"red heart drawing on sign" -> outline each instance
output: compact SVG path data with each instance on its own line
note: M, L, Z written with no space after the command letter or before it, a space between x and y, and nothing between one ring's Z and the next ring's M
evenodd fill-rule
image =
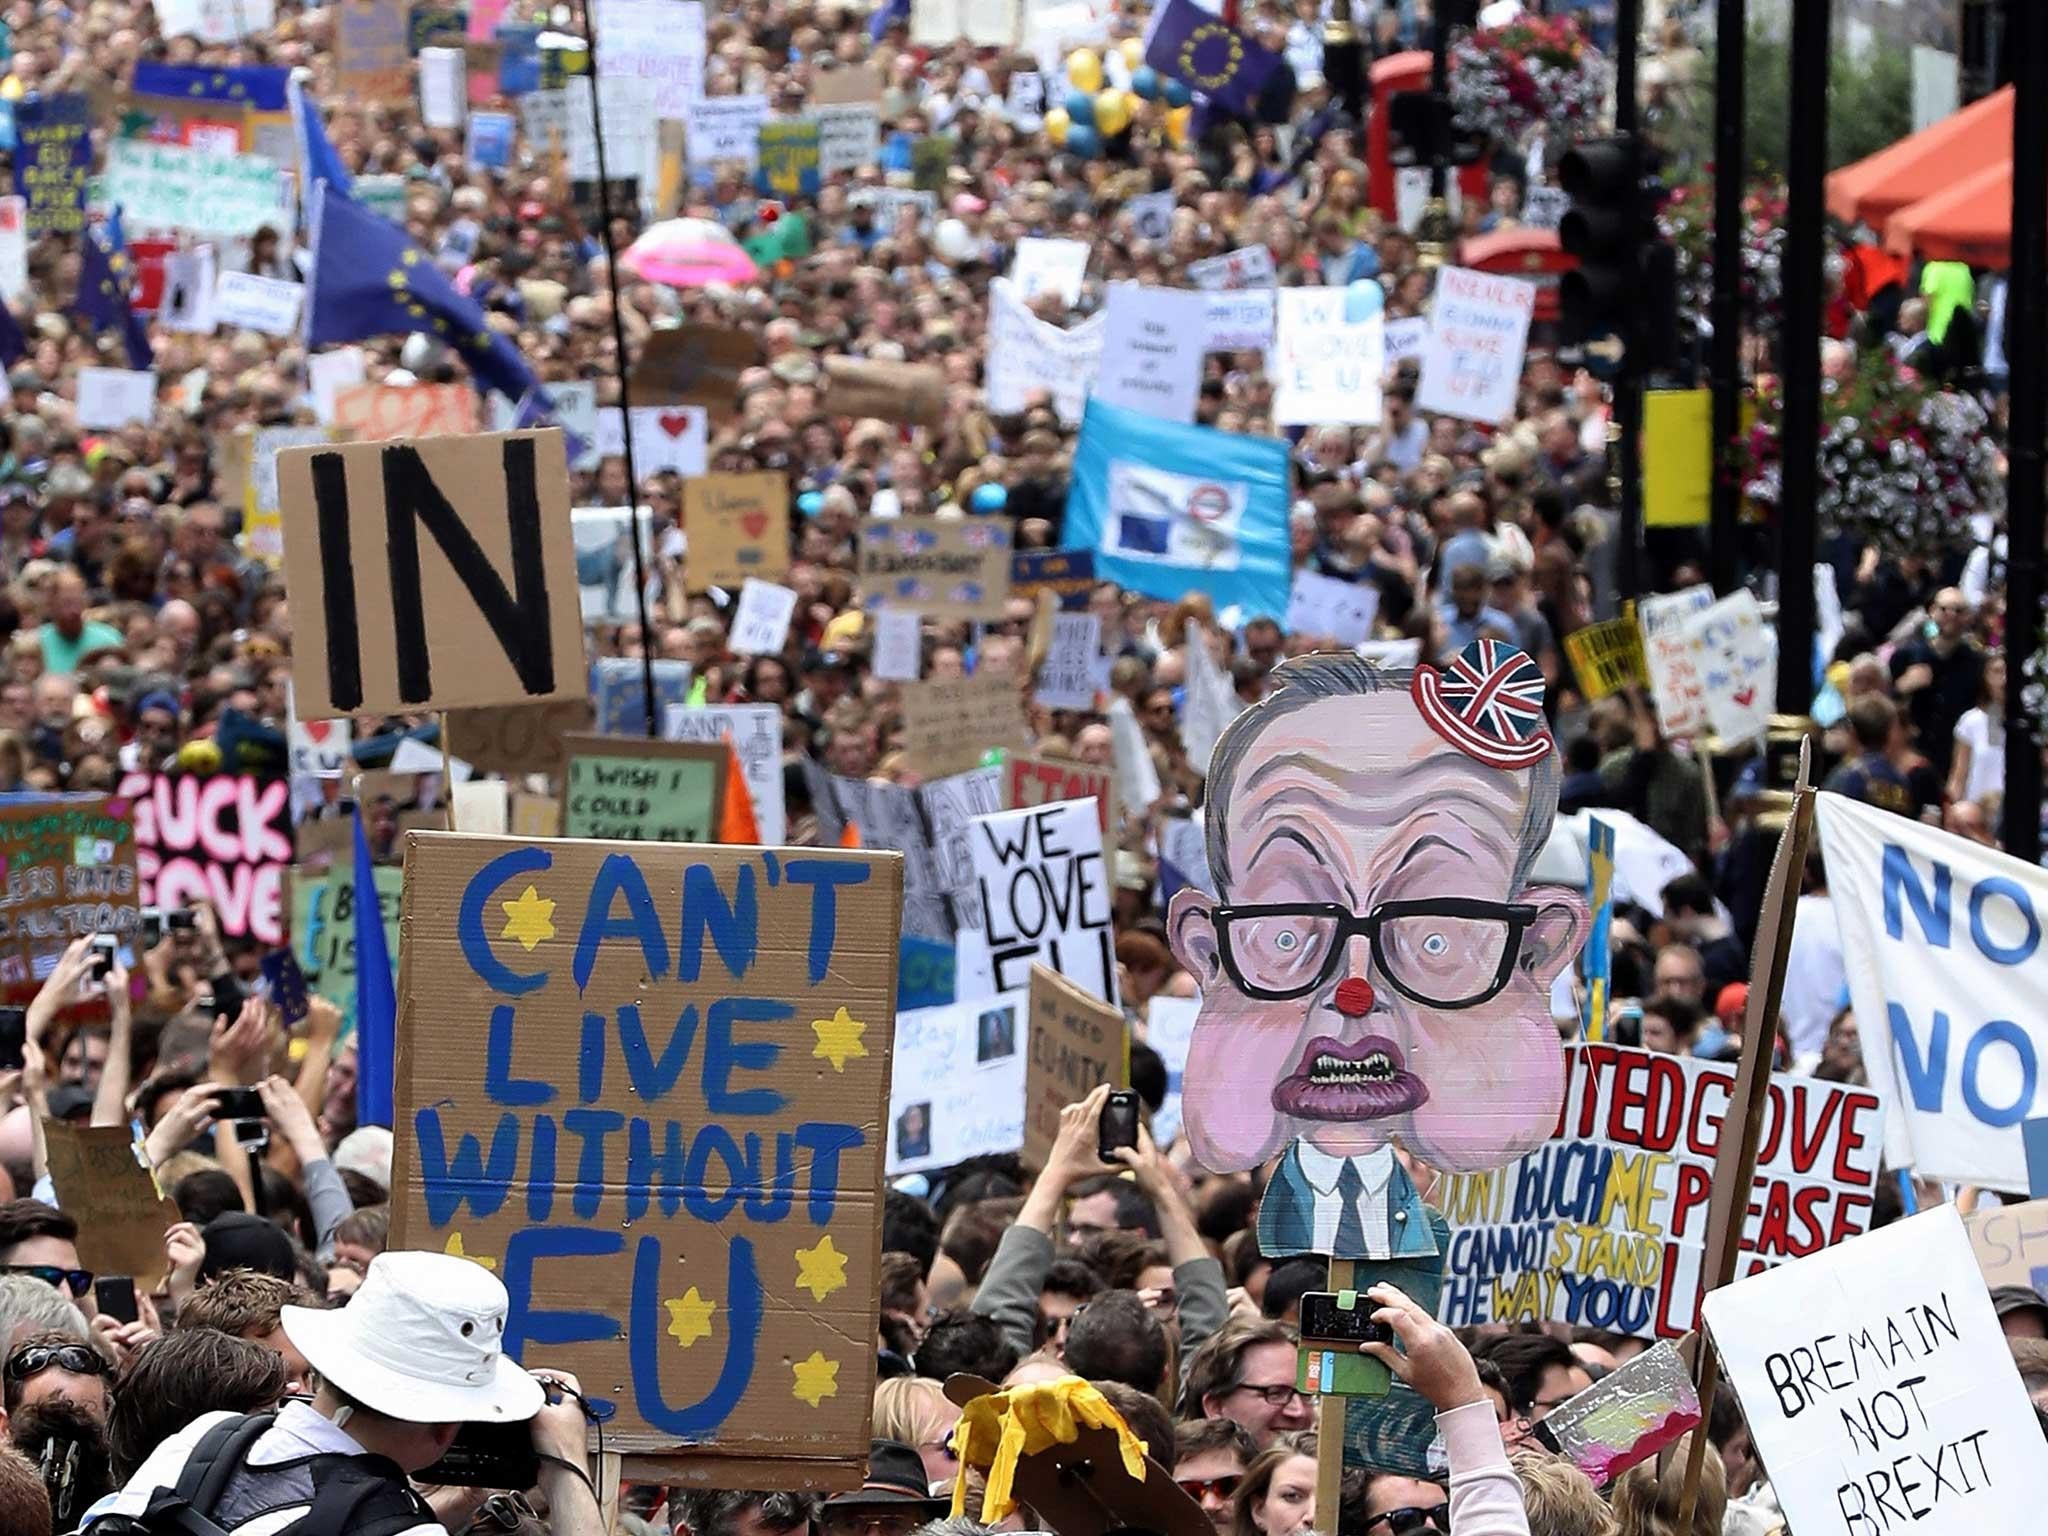
M768 522L768 515L763 511L756 510L742 515L740 520L742 528L750 538L759 539L764 535Z
M333 722L329 720L300 721L302 731L316 744L324 744L332 730Z
M690 416L684 412L664 412L658 418L658 423L666 434L673 439L680 437L690 424Z
M1756 692L1753 686L1733 694L1734 701L1739 705L1746 708L1753 702L1756 696Z

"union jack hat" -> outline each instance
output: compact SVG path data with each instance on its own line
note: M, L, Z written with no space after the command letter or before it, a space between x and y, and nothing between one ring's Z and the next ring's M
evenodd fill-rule
M1520 649L1489 639L1474 640L1445 667L1418 666L1413 675L1412 696L1424 719L1438 734L1467 755L1491 767L1515 772L1533 766L1554 750L1544 713L1545 682L1537 664Z

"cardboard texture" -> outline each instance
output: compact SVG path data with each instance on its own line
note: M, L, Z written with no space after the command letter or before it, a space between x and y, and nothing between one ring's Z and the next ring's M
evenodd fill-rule
M1318 1252L1338 1259L1414 1258L1436 1251L1431 1222L1391 1143L1446 1173L1494 1169L1540 1146L1558 1124L1565 1066L1548 994L1577 952L1590 920L1582 888L1531 883L1527 871L1551 834L1557 750L1543 722L1543 680L1533 661L1514 648L1482 640L1444 667L1388 673L1347 654L1310 655L1281 665L1273 692L1224 728L1210 764L1207 849L1218 894L1186 888L1169 905L1168 940L1203 995L1183 1079L1183 1122L1197 1160L1216 1173L1244 1170L1281 1157L1260 1209L1259 1247L1270 1256ZM1351 1205L1313 1198L1333 1181L1358 1188Z
M153 1291L164 1281L168 1265L163 1234L182 1218L175 1202L159 1192L154 1175L139 1162L132 1132L128 1126L88 1127L46 1119L43 1124L50 1173L60 1208L82 1215L77 1243L81 1266L97 1274L132 1276L141 1292Z
M811 102L817 105L880 102L883 83L881 73L873 64L861 63L820 70L813 76L810 95Z
M914 611L934 617L991 620L1002 618L1009 591L1011 536L1008 526L987 516L948 521L926 516L866 519L861 528L858 581L866 605Z
M334 445L285 450L278 458L287 581L296 599L293 679L299 708L306 717L524 703L582 695L584 662L563 434L553 429L395 443Z
M1017 678L997 673L980 673L959 679L925 680L901 685L901 703L904 719L904 751L926 777L940 777L978 766L992 749L1022 748L1026 743L1026 731Z
M332 425L360 442L397 440L436 436L476 434L478 424L476 390L466 384L359 385L335 393Z
M2048 1296L2048 1231L2048 1200L2033 1201L1981 1211L1971 1216L1967 1224L1978 1264L1988 1288L2009 1285L2028 1286Z
M723 806L728 750L724 744L588 735L567 737L562 810L562 830L565 837L692 844L716 842Z
M561 821L559 801L550 796L528 793L516 793L511 796L509 807L509 828L513 836L524 838L559 837Z
M1044 965L1032 965L1028 985L1029 1018L1025 1086L1024 1160L1031 1168L1042 1168L1057 1136L1061 1109L1082 1099L1103 1082L1120 1088L1129 1084L1129 1030L1121 1010L1093 997Z
M789 486L781 473L716 474L685 480L682 489L688 590L694 594L715 587L737 589L749 578L777 582L789 569Z
M833 415L875 419L914 426L939 427L944 422L946 382L943 370L935 365L829 356L824 359L825 390L824 408Z
M0 944L0 997L22 1002L34 995L70 942L89 933L110 932L129 939L140 931L140 879L136 838L126 803L99 794L19 800L0 804Z
M446 711L444 725L451 755L471 764L478 771L508 774L531 772L554 773L560 771L564 737L592 729L592 707L588 698L572 698L544 704L514 705Z
M815 1486L859 1481L869 1445L884 1138L902 860L893 854L548 842L421 832L407 841L397 1040L393 1246L461 1253L491 1263L512 1297L504 1350L527 1365L572 1369L613 1416L604 1428L607 1450L663 1455L666 1480L721 1486Z
M700 406L716 414L732 412L742 372L759 362L759 348L753 336L740 330L702 325L687 325L652 332L642 346L630 377L631 394L636 407Z
M132 772L123 776L118 793L131 807L142 904L172 909L204 900L213 906L223 936L254 938L268 948L285 943L284 873L295 860L288 781L246 773L223 773L205 777Z

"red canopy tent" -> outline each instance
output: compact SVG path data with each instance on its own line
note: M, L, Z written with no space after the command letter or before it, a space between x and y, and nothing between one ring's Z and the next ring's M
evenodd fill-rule
M1965 175L1947 188L1896 212L1885 225L1885 245L1894 254L1937 260L1958 261L1985 268L2003 268L2009 265L2012 204L2012 165L2009 150L2001 160Z
M1829 212L1847 223L1861 222L1880 230L1893 213L1951 188L1959 179L1998 162L2010 162L2013 135L2013 87L2007 86L1927 128L1864 159L1830 174L1826 179L1826 204Z

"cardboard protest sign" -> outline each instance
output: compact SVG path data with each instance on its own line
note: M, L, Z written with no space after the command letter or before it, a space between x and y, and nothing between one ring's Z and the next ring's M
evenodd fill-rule
M2048 1199L2036 1199L2022 1203L1979 1210L1968 1218L1967 1225L1980 1270L1988 1288L2012 1285L2027 1286L2048 1295L2048 1236Z
M1221 291L1274 287L1277 282L1277 269L1269 249L1263 245L1255 245L1189 263L1186 269L1189 280L1200 290Z
M1028 993L1022 988L1007 994L900 1012L896 1016L889 1121L888 1176L947 1166L969 1157L1017 1150L1023 1145ZM899 979L899 996L908 994Z
M478 432L477 392L466 384L422 384L400 385L362 384L336 392L332 423L360 442L443 436L466 436Z
M1706 1320L1789 1528L1805 1535L1877 1536L1902 1531L1948 1536L2031 1529L2048 1499L2048 1458L2043 1458L2041 1428L1978 1273L1961 1219L1953 1205L1941 1205L1824 1252L1715 1291L1706 1299Z
M595 731L602 734L651 734L659 730L663 710L686 703L691 684L691 668L688 662L664 658L654 659L650 667L639 658L605 657L592 662L589 684ZM646 700L647 674L651 670L654 693L651 714Z
M792 588L748 576L742 584L739 602L735 610L728 640L729 647L736 656L779 655L785 649L799 594Z
M1070 610L1085 608L1088 597L1096 584L1093 550L1063 549L1059 550L1020 550L1013 554L1011 562L1011 596L1034 597L1042 590L1051 590L1058 599L1061 607Z
M630 378L632 396L640 407L697 405L718 414L732 411L742 371L759 363L759 347L753 335L743 331L705 325L686 325L653 331L639 350Z
M1011 530L1003 521L985 516L948 521L924 515L868 519L862 523L857 577L866 606L905 609L940 618L1001 619L1009 592Z
M1093 613L1054 613L1048 653L1038 667L1033 701L1054 709L1086 711L1094 709L1097 693L1106 673L1107 661L1101 654L1100 616Z
M1384 339L1382 314L1376 309L1367 315L1350 288L1281 288L1277 294L1275 340L1267 365L1274 384L1273 419L1276 425L1354 424L1375 425L1380 421Z
M1514 415L1528 330L1534 315L1537 284L1519 279L1446 266L1437 270L1429 341L1423 353L1415 404L1417 410L1498 424Z
M334 44L338 85L345 95L369 102L398 102L409 96L411 73L406 0L342 0L334 9Z
M1683 633L1694 650L1703 706L1710 726L1723 743L1735 745L1762 739L1775 706L1777 650L1774 632L1767 628L1754 593L1739 591L1722 598L1690 619Z
M134 1277L139 1291L153 1291L163 1282L169 1266L163 1239L168 1228L182 1219L177 1203L161 1192L128 1125L91 1127L45 1118L43 1125L50 1174L60 1207L83 1215L76 1240L80 1264L96 1274Z
M339 778L352 764L353 724L348 718L309 720L299 718L287 684L288 721L287 742L290 777Z
M201 146L160 143L137 139L114 139L107 144L104 175L105 197L122 208L124 230L131 235L144 230L218 239L246 239L262 227L283 228L292 224L289 187L274 163L261 155L224 153Z
M552 430L290 449L278 456L287 581L296 598L293 679L300 707L312 717L541 701L581 693L583 652L562 433Z
M1384 365L1390 373L1400 363L1408 358L1420 359L1429 343L1431 323L1427 316L1409 316L1385 321L1384 329Z
M749 576L774 582L789 569L789 484L782 473L762 472L738 474L713 474L683 482L683 527L688 540L687 577L690 592L701 592L713 587L738 588Z
M922 673L922 619L914 612L883 609L874 613L871 663L873 676L885 681L916 681Z
M530 1367L557 1364L583 1378L613 1449L690 1458L711 1483L738 1477L751 1487L859 1480L868 1450L884 1136L902 864L894 855L630 844L598 846L419 832L408 840L397 1041L393 1244L491 1259L512 1300L503 1349Z
M86 94L45 95L33 93L13 103L14 144L11 155L15 192L25 200L25 226L30 239L52 232L77 234L85 227L86 183L93 165L92 125L94 117ZM111 169L115 145L109 144L108 156Z
M1107 849L1121 824L1119 805L1112 770L1073 761L1012 752L1006 754L1001 776L1004 809L1027 809L1068 801L1094 800Z
M1078 304L1090 253L1087 241L1026 236L1018 240L1011 270L1006 277L1018 300L1028 306L1045 293L1056 294L1064 307L1070 309Z
M85 366L77 370L76 405L79 426L93 428L114 429L134 423L147 424L153 416L158 380L155 370L133 370Z
M861 847L902 852L905 862L904 933L943 944L950 957L958 929L980 925L981 915L973 887L968 835L973 818L1002 808L998 769L990 767L927 780L916 788L833 775L808 758L803 764L823 845L836 845L851 827Z
M823 103L814 96L810 114L819 131L819 171L826 175L863 169L876 164L880 153L880 107L875 100Z
M1097 375L1104 346L1105 320L1099 313L1068 329L1040 319L1028 305L1022 290L1006 278L991 282L986 361L986 396L990 411L1001 416L1023 411L1037 392L1049 395L1062 422L1070 426L1083 419L1090 386Z
M207 777L130 772L122 779L118 796L129 801L133 817L142 904L169 909L204 900L214 908L223 935L252 938L276 948L285 941L283 880L294 858L288 781L245 773L222 773Z
M355 1026L358 977L356 941L356 886L350 869L324 875L295 867L291 873L291 948L311 990L340 1009L346 1030ZM390 962L395 970L399 952L402 870L393 866L376 866L372 874Z
M1818 826L1851 994L1871 1083L1890 1107L1887 1146L1890 1161L1924 1176L2006 1190L2028 1187L2022 1122L2045 1111L2042 1064L2048 1057L2048 1013L2038 957L2048 899L2048 874L2002 852L1835 793L1817 799Z
M1558 1321L1644 1337L1679 1338L1697 1326L1711 1177L1735 1078L1730 1066L1597 1042L1566 1045L1566 1096L1559 1135L1505 1168L1449 1176L1434 1197L1454 1229L1438 1316L1449 1325ZM1773 1077L1742 1239L1740 1273L1758 1273L1868 1230L1882 1150L1883 1101L1869 1089L1780 1074Z
M830 356L824 358L825 408L831 414L883 420L907 425L937 427L943 423L947 388L944 372L936 365Z
M134 830L126 803L103 795L10 797L0 803L0 996L16 1000L33 994L71 942L87 934L112 933L126 940L138 932L140 879Z
M913 0L910 16L911 40L918 45L946 47L963 38L979 46L1010 48L1021 42L1021 0Z
M564 837L672 843L711 843L717 840L724 795L726 749L720 744L590 735L568 738L561 813Z
M817 121L807 118L781 118L762 122L758 128L756 181L758 189L767 196L791 200L815 196L822 180L822 131Z
M477 771L507 774L559 771L563 740L568 734L591 731L594 716L590 700L578 697L549 703L448 710L444 720L451 755L470 763Z
M1079 988L1047 965L1032 963L1028 971L1029 1020L1025 1030L1027 1057L1024 1103L1024 1161L1028 1167L1042 1168L1057 1137L1060 1112L1066 1105L1077 1102L1104 1082L1120 1088L1129 1083L1129 1029L1120 1010Z
M597 52L599 72L606 79L650 81L652 116L672 120L684 118L689 106L702 96L706 40L704 7L695 0L595 0L593 21L601 40Z
M668 740L730 745L736 754L752 806L762 845L779 846L785 839L786 816L783 771L783 716L778 706L769 704L670 706L662 714L662 736Z
M1703 583L1676 593L1660 594L1640 600L1636 605L1636 617L1643 636L1646 666L1661 730L1668 737L1689 737L1706 729L1708 720L1695 650L1688 629L1691 619L1715 603L1712 587Z
M1370 638L1379 603L1379 589L1368 581L1353 582L1326 576L1305 568L1295 571L1285 627L1290 634L1333 638L1339 645L1352 646Z
M244 272L222 271L217 277L213 308L215 324L242 327L273 336L295 335L304 290L303 285Z
M1100 812L1088 801L1058 801L1032 808L976 817L968 834L974 881L983 916L982 927L959 934L956 973L959 996L969 999L1012 989L1028 980L1033 964L1044 962L1093 997L1113 1004L1118 997L1111 910L1113 891L1104 860Z
M904 748L924 772L939 777L977 766L992 749L1023 747L1026 735L1017 679L1004 674L984 672L958 679L932 679L904 685L900 696L904 721Z
M1254 350L1263 351L1270 346L1273 338L1276 310L1275 289L1261 288L1242 290L1220 290L1205 294L1203 350L1207 352Z
M1636 624L1624 617L1584 626L1565 637L1564 648L1583 696L1590 702L1625 689L1647 686L1648 676L1641 633Z
M760 130L769 120L769 102L763 94L745 94L702 98L689 103L684 114L688 162L693 179L707 183L714 169L734 166L751 176L757 166Z
M1114 283L1108 289L1102 359L1094 393L1113 405L1174 421L1193 422L1200 389L1209 304L1199 291L1147 287L1137 283Z
M1642 500L1644 527L1706 526L1710 520L1714 466L1711 388L1645 391L1644 403Z

